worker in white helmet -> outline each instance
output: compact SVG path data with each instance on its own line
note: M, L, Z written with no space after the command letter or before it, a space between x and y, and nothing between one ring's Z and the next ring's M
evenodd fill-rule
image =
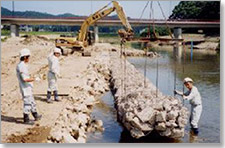
M52 91L54 95L54 100L56 101L60 101L58 95L58 90L57 79L61 78L60 71L59 56L60 58L61 53L61 49L57 48L56 48L52 51L54 52L50 54L48 58L49 71L48 74L48 84L47 97L47 101L48 103L52 103L51 96Z
M201 96L198 90L193 84L193 80L190 78L188 77L184 79L184 83L185 87L189 90L185 93L181 93L183 92L177 91L175 89L174 93L183 96L184 101L185 100L189 100L189 101L191 105L191 109L190 124L193 131L196 136L199 132L198 128L198 124L202 111L202 103Z
M30 77L28 69L28 64L30 55L30 50L25 48L20 51L20 61L16 68L17 78L18 78L20 90L23 98L24 104L23 112L24 116L24 123L29 124L33 124L33 120L32 122L29 118L29 113L31 112L36 121L41 119L41 115L38 114L36 108L36 104L33 95L33 86L32 82L34 81L34 78Z

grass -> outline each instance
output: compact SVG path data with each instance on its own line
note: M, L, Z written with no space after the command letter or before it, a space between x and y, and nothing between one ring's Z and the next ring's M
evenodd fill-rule
M36 32L37 31L27 32L21 31L20 34L33 35L58 35L65 34L68 35L73 33L71 32L50 32L50 31Z
M7 36L6 38L1 38L1 42L5 42L7 40Z
M1 30L1 36L9 36L10 34L10 30Z

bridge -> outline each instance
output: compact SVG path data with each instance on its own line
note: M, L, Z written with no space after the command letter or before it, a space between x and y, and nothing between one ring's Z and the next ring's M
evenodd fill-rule
M84 21L87 17L79 17L59 18L31 18L11 17L7 17L1 16L1 21L2 25L7 25L5 24L11 25L11 35L14 36L18 36L19 34L19 25L60 25L77 26L81 26ZM181 35L179 35L182 31L181 28L219 28L220 26L220 21L218 20L159 20L161 19L156 20L148 19L133 19L129 18L128 20L132 27L133 26L149 26L149 24L155 24L155 26L167 26L171 28L175 28L175 33L177 31L179 37ZM94 25L96 34L97 34L98 30L98 26L121 26L122 24L120 20L111 18L108 17L100 20Z

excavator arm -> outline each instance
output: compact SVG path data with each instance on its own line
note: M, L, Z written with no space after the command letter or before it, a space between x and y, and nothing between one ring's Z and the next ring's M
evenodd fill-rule
M118 33L122 39L121 41L126 41L131 39L132 37L133 39L133 29L132 29L124 12L122 7L120 6L118 2L114 1L112 1L112 2L102 8L93 14L88 17L83 23L80 30L79 31L77 38L69 37L62 37L56 38L55 43L56 47L58 47L62 49L62 51L63 51L62 47L77 48L83 50L88 44L88 27L94 24L99 20L110 14L116 10L118 16L122 23L125 28L125 30L121 29L118 32ZM113 3L113 7L108 8L108 6L112 3Z
M119 5L119 3L115 1L113 1L113 4L118 16L122 23L125 27L127 32L131 32L129 33L133 32L133 30L130 24L131 23L129 23L124 11L123 12L123 8Z
M114 11L116 10L118 16L124 26L125 26L126 30L127 31L121 30L118 31L119 35L123 38L126 38L128 40L132 35L133 37L133 30L127 19L127 18L124 12L122 7L120 6L118 2L114 1L112 1L113 5L113 7L106 9L110 3L99 10L87 18L82 25L80 30L78 36L77 40L83 42L85 45L85 43L87 39L87 30L89 26L94 24L95 23L99 20L110 14Z
M101 9L96 12L87 18L82 25L78 35L78 41L82 41L82 42L86 41L87 35L87 31L88 27L96 22L100 19L108 15L114 11L115 9L114 7L106 9L105 8L109 5L104 6L102 9Z

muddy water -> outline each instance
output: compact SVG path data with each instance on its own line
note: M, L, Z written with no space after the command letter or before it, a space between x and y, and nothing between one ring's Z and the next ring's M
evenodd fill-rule
M87 143L116 143L119 141L122 130L123 130L119 123L118 124L116 114L116 110L114 107L114 99L111 92L109 91L101 98L98 104L96 104L93 110L92 115L95 119L99 119L103 121L104 129L104 131L103 132L99 132L91 133L88 134Z
M95 116L99 119L103 120L105 131L102 133L89 134L88 138L88 142L92 142L96 143L101 142L110 142L108 143L117 142L176 142L188 143L190 142L211 143L216 143L220 142L220 64L219 55L212 53L198 52L194 52L193 61L190 60L190 52L186 51L185 63L182 58L177 60L174 62L172 50L158 50L161 56L158 60L158 86L161 92L168 95L173 95L174 88L181 90L183 90L182 81L184 77L191 77L194 81L201 94L203 102L203 110L199 125L200 132L198 137L193 136L189 131L190 127L189 124L186 128L186 132L185 137L177 141L160 137L156 134L149 135L148 137L137 140L130 137L126 130L124 130L119 124L116 119L116 111L114 108L113 97L111 93L107 93L103 98L102 96L102 102L94 108L93 116ZM156 85L156 81L157 59L147 59L146 63L146 67L147 77L149 79ZM129 58L128 61L134 64L137 69L144 74L145 58ZM190 106L188 102L184 102L184 105L190 109ZM176 70L176 80L174 79L175 75L175 68ZM173 83L176 82L176 85Z

